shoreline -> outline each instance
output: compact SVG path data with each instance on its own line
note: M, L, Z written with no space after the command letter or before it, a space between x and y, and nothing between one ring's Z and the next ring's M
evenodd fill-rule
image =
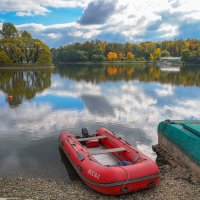
M85 64L83 65L87 64L91 65L96 64L158 64L158 62L148 61L85 61L81 62L60 62L56 64L67 65L69 65L78 64L76 65Z
M32 64L28 65L24 64L25 65L0 65L0 70L18 70L16 69L23 70L27 70L25 69L30 70L37 70L54 69L55 67L55 65L48 65L44 66L38 65L30 65Z
M153 149L157 154L157 159L156 161L161 171L161 180L158 186L154 188L143 190L122 195L118 196L112 196L104 195L94 191L87 186L80 180L72 181L68 182L60 181L28 178L0 178L0 198L7 198L30 199L74 199L72 200L79 199L127 199L147 200L151 199L158 200L165 199L166 196L170 200L174 200L178 199L183 200L193 200L200 199L200 191L199 182L192 178L191 174L181 170L169 157L165 156L165 154L158 145L154 145Z

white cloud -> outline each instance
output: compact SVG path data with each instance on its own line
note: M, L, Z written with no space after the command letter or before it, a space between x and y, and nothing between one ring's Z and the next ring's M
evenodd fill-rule
M135 1L125 0L123 1L115 1L115 9L104 23L96 25L82 25L78 23L78 20L71 23L58 24L47 26L40 24L22 24L17 27L22 29L26 29L32 33L34 37L38 38L49 44L51 46L57 46L64 45L71 42L81 42L92 39L99 39L117 42L134 42L172 39L192 37L192 32L199 32L199 26L189 26L193 23L200 24L200 3L195 0L184 0L180 1L176 0L139 0ZM13 0L2 0L0 11L5 12L16 11L18 16L43 15L50 13L49 7L60 8L75 8L80 7L87 11L87 7L92 0L80 0L82 1L74 0L70 1L66 0L45 0L40 1L38 0L21 1ZM95 24L96 14L95 9L99 9L94 7L93 13L89 13L91 18L94 14L93 24ZM185 33L185 29L190 32ZM56 39L55 42L51 39Z
M58 39L62 37L62 34L60 33L50 33L46 35L49 35L47 36L53 39Z
M13 0L1 0L1 3L0 12L19 12L19 15L25 12L33 12L33 14L38 15L47 13L50 11L47 8L40 3L39 2L38 0L34 1L34 0L25 1Z
M174 95L174 90L175 88L173 86L169 85L160 85L159 89L156 89L155 91L157 95L161 97L165 97Z
M0 12L17 12L17 15L20 16L42 15L46 14L49 12L48 7L61 8L73 8L80 7L84 8L90 1L90 0L48 0L30 0L26 1L16 0L1 0L1 3Z
M178 26L176 25L166 24L162 24L158 30L161 34L161 36L159 37L164 38L170 38L178 35L179 31L178 33Z

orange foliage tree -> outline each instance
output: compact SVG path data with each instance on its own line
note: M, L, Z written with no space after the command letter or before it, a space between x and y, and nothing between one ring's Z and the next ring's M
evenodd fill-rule
M117 54L113 52L109 52L107 56L108 60L116 60L118 58Z

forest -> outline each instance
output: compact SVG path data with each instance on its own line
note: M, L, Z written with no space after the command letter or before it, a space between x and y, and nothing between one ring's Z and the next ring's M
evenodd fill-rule
M93 41L87 41L83 43L77 43L71 44L58 48L52 48L51 51L55 62L68 63L66 62L89 61L104 61L108 60L113 61L159 61L161 57L182 57L182 61L186 63L200 63L200 40L194 39L189 39L187 40L164 41L162 42L142 42L138 44L127 43L121 44L123 43L110 43L97 40Z
M52 58L50 50L48 46L41 41L37 39L33 39L31 34L26 31L21 31L16 29L16 28L13 24L9 23L4 23L2 26L2 30L0 30L0 64L32 64L43 65L47 65L52 63Z
M111 43L98 40L87 41L83 43L78 43L69 44L65 46L58 48L51 48L51 51L48 46L38 39L34 39L30 33L26 31L21 31L16 29L14 25L10 23L3 23L2 28L0 31L0 64L28 64L47 65L52 64L52 60L56 63L62 63L92 61L100 61L98 62L107 61L138 61L149 62L159 61L161 57L181 57L183 62L188 63L200 64L200 40L194 39L180 40L156 42L142 42L137 44L129 43L116 43L118 42Z

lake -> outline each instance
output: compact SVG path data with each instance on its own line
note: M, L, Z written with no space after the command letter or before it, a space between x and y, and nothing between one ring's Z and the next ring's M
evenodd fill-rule
M156 156L152 149L152 145L157 144L157 126L160 121L167 119L191 119L200 118L200 66L190 66L181 68L176 66L158 66L139 64L131 64L129 65L71 65L58 67L54 71L50 70L26 70L22 71L18 70L0 70L0 177L22 177L41 178L67 181L75 179L75 174L67 160L63 158L62 152L59 151L58 144L58 135L63 130L69 130L75 135L81 135L81 127L87 127L92 134L100 127L104 127L115 132L130 143L155 160Z

